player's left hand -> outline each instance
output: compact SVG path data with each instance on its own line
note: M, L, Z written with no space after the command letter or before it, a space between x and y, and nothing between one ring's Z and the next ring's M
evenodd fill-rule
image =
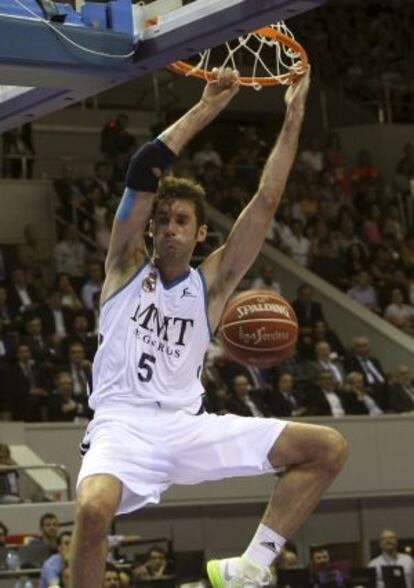
M289 110L294 112L303 113L306 100L310 84L310 76L311 70L310 65L306 72L291 85L287 90L285 96L285 102L288 109Z
M208 81L202 96L202 101L209 106L220 110L224 108L238 92L240 87L239 80L239 73L231 68L220 69L216 68L212 72L212 79Z

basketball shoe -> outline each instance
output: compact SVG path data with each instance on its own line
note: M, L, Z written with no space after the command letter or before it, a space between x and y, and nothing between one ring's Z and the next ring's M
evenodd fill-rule
M270 568L263 568L256 565L243 557L216 560L210 560L207 564L207 574L213 588L257 588L263 586L270 586L273 582L273 577Z

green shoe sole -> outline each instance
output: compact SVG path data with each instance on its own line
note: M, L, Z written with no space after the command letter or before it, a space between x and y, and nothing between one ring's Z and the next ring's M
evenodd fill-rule
M219 564L218 560L211 560L207 562L207 574L210 581L213 587L214 588L226 588L225 584L220 573Z

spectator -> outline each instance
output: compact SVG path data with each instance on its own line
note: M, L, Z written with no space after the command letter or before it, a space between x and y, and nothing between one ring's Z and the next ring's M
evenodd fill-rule
M378 405L375 400L371 397L364 384L364 380L363 375L359 372L350 372L346 377L346 384L344 388L345 391L344 402L347 414L356 414L376 416L381 415L383 412Z
M384 584L382 574L382 567L391 566L400 566L404 569L405 585L409 588L414 584L414 561L411 556L397 552L398 544L398 539L396 534L393 530L386 529L381 532L379 542L381 553L379 556L371 560L368 565L376 569L377 577L377 588L384 588Z
M403 242L405 235L405 231L401 222L399 209L397 201L391 201L388 205L385 211L384 221L383 224L382 231L384 235L391 235L396 243L400 244Z
M288 541L283 548L277 560L277 569L294 569L299 567L299 563L297 551L296 547L292 542Z
M9 177L16 179L21 177L31 179L33 174L33 167L35 155L35 151L32 140L31 129L30 122L22 126L3 133L3 176L7 178Z
M396 369L393 374L392 383L389 390L388 401L388 408L393 412L399 413L414 412L414 380L408 366L401 364Z
M95 261L90 263L88 267L88 279L82 288L81 294L84 306L87 310L92 311L93 309L93 296L96 292L100 292L102 288L103 282L103 274L102 267L100 263Z
M69 347L68 357L69 361L64 367L65 369L71 376L73 384L73 393L76 399L83 401L85 400L87 395L88 385L91 386L92 376L92 363L86 359L84 346L78 342L74 342Z
M22 420L30 422L42 421L47 420L47 408L48 390L49 382L48 373L39 363L34 361L29 346L24 343L20 343L17 348L17 362L9 367L6 374L7 381L6 385L8 401L8 408L11 410L14 420Z
M319 138L317 136L313 136L310 141L308 148L304 150L300 153L298 157L298 161L305 169L309 169L316 173L318 173L322 171L324 167L324 155L321 146Z
M69 334L72 328L73 320L73 314L71 308L62 304L62 296L59 290L55 289L49 292L46 303L41 305L38 312L42 323L45 336L50 337L55 347L61 339Z
M69 563L65 561L64 567L60 575L60 581L59 586L61 586L61 588L71 588L70 581L70 570Z
M342 359L345 355L345 348L338 336L336 332L331 329L327 323L323 320L319 320L314 323L312 334L312 342L314 347L319 341L325 341L329 343L332 353L336 353L338 357Z
M51 555L57 553L58 545L59 522L57 516L52 513L44 513L40 518L39 522L39 526L41 533L40 542L44 544L49 550Z
M222 168L222 161L220 156L218 152L214 149L212 141L206 140L203 144L200 150L196 151L193 158L193 163L198 173L202 175L204 167L208 164L212 164L218 168Z
M272 415L279 417L298 417L306 413L306 408L304 405L299 393L295 388L295 382L293 376L287 372L283 372L278 376L276 389L269 392L266 396L268 405Z
M306 330L307 334L310 334L313 327L317 321L324 320L323 312L320 303L314 301L313 299L314 291L312 287L306 284L301 284L297 291L297 298L293 301L292 306L296 314L301 331Z
M73 381L71 375L67 372L59 372L56 377L56 387L50 399L49 410L49 420L56 422L74 422L78 417L86 418L86 412L87 396L79 396L75 397L73 386Z
M344 264L341 257L340 258L338 247L336 247L331 238L321 239L319 246L319 251L315 259L312 264L312 270L324 280L340 289L344 289L347 286L348 282Z
M251 285L251 289L264 289L269 290L281 295L281 288L279 282L277 282L274 276L274 268L271 262L264 262L260 268L260 275L252 281Z
M71 278L68 273L62 273L57 277L56 284L56 289L60 292L62 305L63 306L68 308L75 312L83 309L83 305L76 291Z
M386 377L379 360L372 356L371 355L371 347L369 339L364 336L358 336L353 338L353 352L346 360L345 367L348 372L353 371L358 371L364 374L365 384L372 385L385 383Z
M351 244L346 251L346 261L345 265L348 276L353 276L364 270L367 270L368 264L368 260L365 248L359 243L351 243Z
M344 405L343 395L337 391L337 385L332 373L330 370L320 370L316 379L317 386L309 392L307 400L309 415L343 417L346 413Z
M0 367L7 367L7 365L12 359L15 354L16 348L16 337L13 336L4 331L4 324L0 318Z
M54 180L54 185L58 198L58 212L65 222L71 223L74 222L74 212L73 208L76 203L82 202L84 198L83 193L83 182L76 178L76 171L72 163L67 162L62 166L61 178Z
M52 342L48 336L44 335L42 321L40 317L36 315L26 315L24 319L25 334L22 338L21 342L27 344L31 350L31 354L34 360L41 363L51 365L57 361L57 357L56 352L53 347Z
M162 578L171 575L170 572L166 552L162 548L154 546L149 549L145 563L133 566L132 571L133 580Z
M336 353L332 352L330 345L327 341L318 341L315 346L315 360L312 365L314 375L316 376L321 370L330 371L332 374L337 386L340 388L344 385L345 379L345 372L343 364L337 357Z
M283 242L282 240L282 246L287 250L289 255L299 264L303 266L308 266L308 256L310 245L309 239L304 234L304 224L298 219L294 219L291 224L291 236L287 236Z
M10 449L8 445L0 442L0 505L15 504L22 502L20 495L19 476L17 470L9 470L2 471L2 466L8 467L13 465Z
M98 161L94 167L94 173L93 182L99 189L104 202L108 201L110 197L112 192L111 169L109 165L104 161Z
M319 546L312 549L311 570L311 580L313 588L322 588L327 587L332 588L336 587L345 588L346 584L346 579L343 573L338 569L337 569L331 564L329 552L325 546Z
M46 588L58 585L61 574L69 557L71 538L71 532L65 531L58 536L57 544L58 552L47 559L43 565L39 582L39 588Z
M61 355L67 362L69 355L69 348L74 343L81 343L85 351L86 359L92 361L97 348L97 336L90 332L90 326L88 316L86 312L77 312L74 316L73 329L72 333L61 341L60 350Z
M377 204L373 204L370 208L367 216L365 220L363 221L361 229L361 236L363 240L366 244L369 249L378 246L382 244L384 239L380 225L381 219L381 210Z
M412 305L405 303L405 299L404 294L401 288L394 288L391 293L391 302L385 309L384 316L388 321L396 327L405 330L409 325L414 316L414 308Z
M258 416L260 417L267 416L268 412L258 392L253 392L246 376L241 374L235 376L232 381L231 391L231 395L227 405L229 412L243 416Z
M13 315L35 309L40 301L40 296L36 288L29 284L26 271L21 268L15 268L12 272L12 277L8 292L8 297L11 310Z
M67 273L76 283L80 284L85 273L87 257L87 251L84 245L79 239L78 231L74 225L68 225L65 230L64 237L55 247L54 253L56 268L59 273Z
M370 274L364 270L360 270L356 277L356 284L347 291L347 295L356 302L374 312L379 312L378 301L378 294L374 287L372 286Z
M36 226L29 224L24 227L24 242L18 247L18 256L20 265L29 271L37 290L42 291L46 285L50 283L51 272L50 272L52 253L45 240L40 240L38 236Z
M103 588L121 588L121 579L120 574L115 565L107 561L105 568L103 585Z

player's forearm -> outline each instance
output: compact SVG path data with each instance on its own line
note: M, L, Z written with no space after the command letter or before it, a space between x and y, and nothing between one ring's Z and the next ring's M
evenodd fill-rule
M201 100L177 121L164 131L159 137L177 156L184 147L188 144L190 140L209 124L219 114L222 109L212 106Z
M276 208L282 196L297 152L298 142L303 120L304 112L295 110L295 111L288 110L285 119L283 126L276 143L265 165L258 190L258 194L263 198L267 200L271 206Z

